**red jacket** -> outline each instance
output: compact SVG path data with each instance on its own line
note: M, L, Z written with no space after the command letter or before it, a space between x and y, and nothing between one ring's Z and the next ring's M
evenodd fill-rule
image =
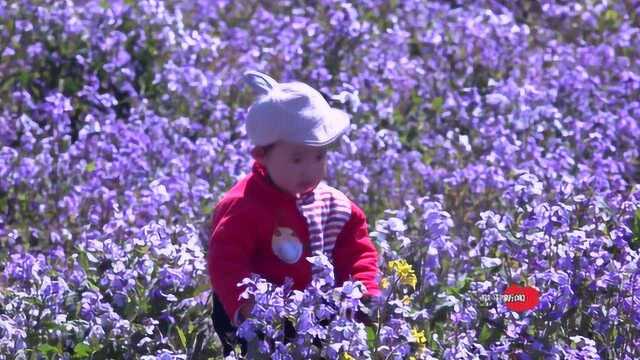
M302 195L300 199L277 188L271 181L264 166L258 162L254 162L251 173L234 185L221 199L214 210L207 257L209 274L212 286L230 319L236 319L236 312L240 306L238 298L244 289L236 285L252 273L257 273L276 285L282 285L287 276L294 280L294 289L302 290L310 284L312 273L311 265L305 258L312 255L312 250L322 250L333 263L336 282L338 286L350 277L362 281L367 288L367 295L378 296L380 292L377 282L378 278L377 251L368 235L368 226L364 212L341 192L322 183L312 190Z

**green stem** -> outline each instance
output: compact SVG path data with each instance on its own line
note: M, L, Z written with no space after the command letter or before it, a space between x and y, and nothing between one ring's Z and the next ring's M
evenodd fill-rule
M379 336L381 328L381 315L379 307L377 311L377 315L378 325L376 331L376 337L375 341L376 349L378 348L379 342ZM384 304L388 304L391 297L391 296L396 288L397 284L399 280L400 279L396 278L393 283L391 290L385 300ZM386 310L386 306L382 309ZM386 315L386 311L385 311L385 315Z
M386 356L384 360L388 360L393 353L401 346L409 343L407 342L409 341L403 341L403 342L393 347L387 356Z

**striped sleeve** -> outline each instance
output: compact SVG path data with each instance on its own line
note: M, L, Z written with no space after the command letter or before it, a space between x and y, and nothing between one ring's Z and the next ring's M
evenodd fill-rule
M379 296L380 292L378 284L379 271L378 266L378 255L375 247L368 234L368 224L364 212L356 205L352 201L351 217L342 230L337 239L333 254L335 267L336 282L339 285L350 278L363 282L367 289L367 295L372 296Z

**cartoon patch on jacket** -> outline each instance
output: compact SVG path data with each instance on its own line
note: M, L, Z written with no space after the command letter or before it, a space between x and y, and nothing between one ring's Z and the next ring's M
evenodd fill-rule
M295 235L292 229L281 227L276 229L272 238L272 250L276 256L286 263L291 264L297 263L302 255L303 249L302 243Z

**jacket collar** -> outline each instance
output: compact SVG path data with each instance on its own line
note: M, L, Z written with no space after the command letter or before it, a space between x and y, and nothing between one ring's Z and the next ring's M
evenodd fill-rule
M313 198L315 188L314 188L302 194L301 193L299 198L277 187L270 177L266 167L258 161L254 161L252 168L252 173L261 185L261 190L265 192L270 198L274 197L281 198L288 201L293 201L295 202L302 199L306 202Z

